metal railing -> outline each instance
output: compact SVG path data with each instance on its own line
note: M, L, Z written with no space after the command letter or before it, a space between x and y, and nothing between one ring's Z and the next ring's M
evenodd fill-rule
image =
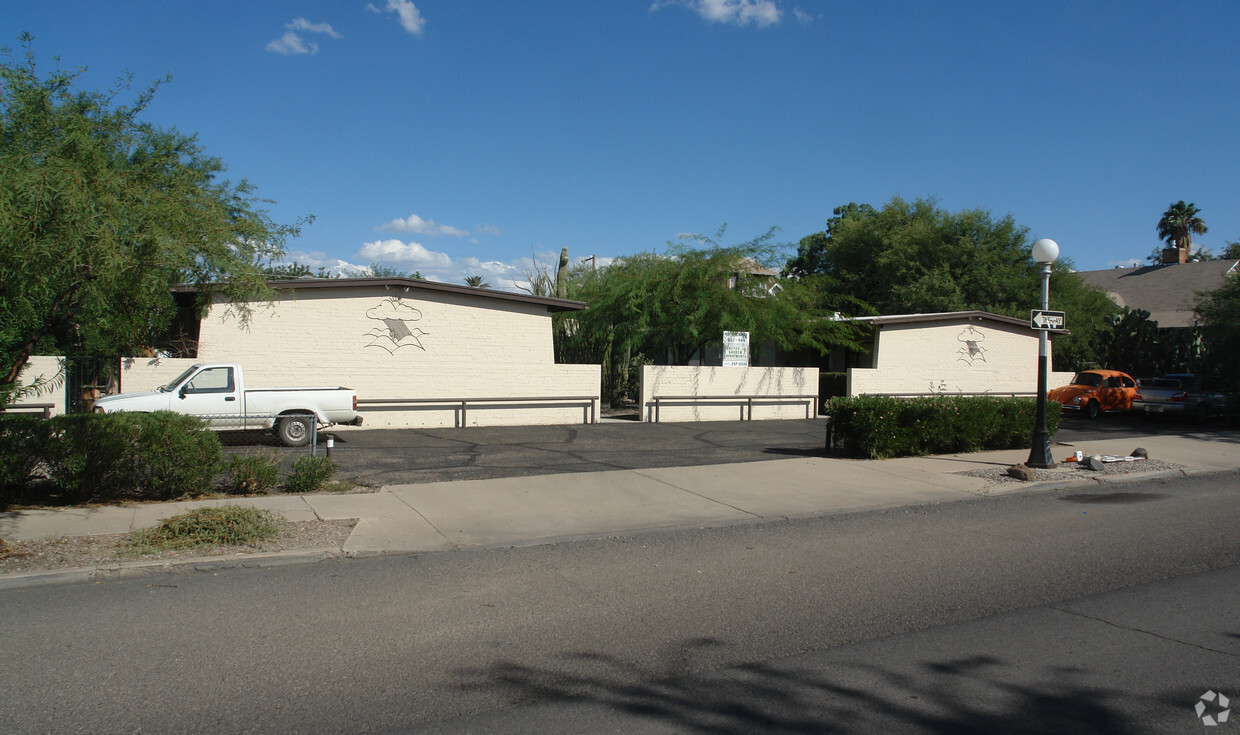
M660 420L660 407L666 402L673 402L668 405L687 405L691 406L714 401L739 403L740 415L739 420L752 420L755 401L760 405L782 405L789 402L805 403L807 419L813 417L818 398L817 394L774 395L766 394L756 394L752 395L704 396L656 396L647 403L647 407L653 406L653 421L657 424Z
M39 413L43 419L47 419L51 417L51 412L55 407L55 403L21 403L7 406L0 408L0 412L13 413Z
M505 408L531 408L582 407L584 424L596 423L599 396L534 396L530 397L425 398L357 399L358 407L366 406L369 410L384 411L431 410L452 410L454 417L454 426L458 428L467 426L468 409Z

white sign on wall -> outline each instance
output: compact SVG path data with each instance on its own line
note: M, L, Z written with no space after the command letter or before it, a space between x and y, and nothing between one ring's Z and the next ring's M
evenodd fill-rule
M749 332L732 332L724 331L723 336L723 354L722 367L749 367Z

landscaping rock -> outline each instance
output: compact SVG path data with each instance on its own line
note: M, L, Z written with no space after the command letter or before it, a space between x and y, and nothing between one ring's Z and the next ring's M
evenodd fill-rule
M1038 479L1035 470L1024 463L1020 463L1008 468L1007 475L1023 481L1032 481Z

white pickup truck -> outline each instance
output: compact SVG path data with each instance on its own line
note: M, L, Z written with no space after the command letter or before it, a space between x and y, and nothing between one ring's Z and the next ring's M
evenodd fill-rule
M93 411L103 413L122 411L147 412L164 410L203 417L209 428L219 431L273 429L282 443L288 446L303 446L309 442L314 422L321 426L336 424L361 425L362 419L357 413L357 394L349 388L316 387L260 389L245 387L241 365L236 364L195 364L169 383L152 391L105 396L96 401Z

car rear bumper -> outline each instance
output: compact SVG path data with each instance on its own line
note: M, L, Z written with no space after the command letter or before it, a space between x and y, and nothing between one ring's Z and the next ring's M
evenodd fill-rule
M1132 408L1135 412L1152 413L1162 413L1176 415L1181 415L1187 412L1188 406L1182 403L1171 404L1167 403L1146 403L1134 401Z

